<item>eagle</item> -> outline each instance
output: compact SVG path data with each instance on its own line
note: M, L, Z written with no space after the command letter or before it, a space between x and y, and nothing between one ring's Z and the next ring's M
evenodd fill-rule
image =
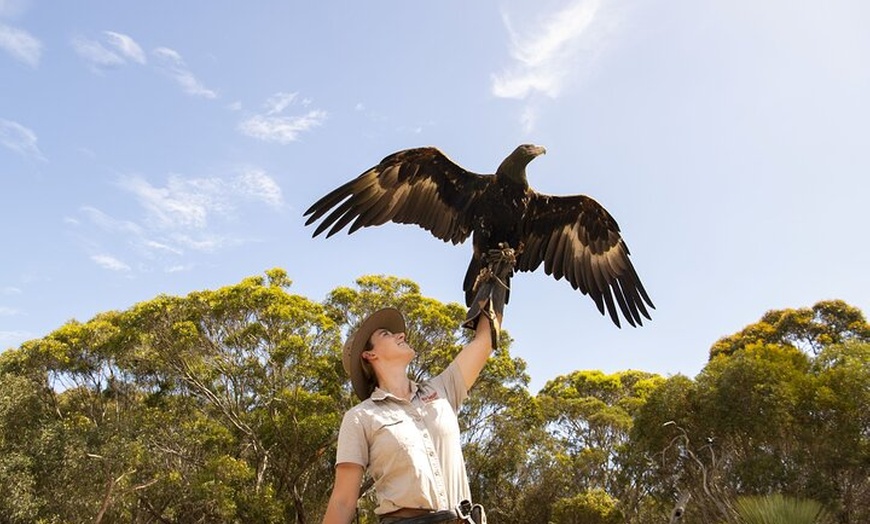
M388 222L418 225L442 241L461 244L471 236L473 252L463 282L466 306L470 306L475 296L475 283L481 271L487 267L486 255L494 250L510 247L517 253L514 271L533 272L543 264L543 271L557 280L564 279L575 289L591 298L602 315L606 312L617 327L621 327L619 313L632 326L642 325L642 318L651 319L647 307L655 308L629 257L630 253L616 221L606 209L592 198L582 194L563 196L543 194L532 189L527 181L526 167L535 157L547 153L543 146L523 143L501 162L494 174L478 174L461 167L436 147L420 147L395 152L357 177L331 191L311 205L305 212L307 226L320 220L311 237L316 237L328 229L327 238L347 227L348 235L364 227L383 225Z

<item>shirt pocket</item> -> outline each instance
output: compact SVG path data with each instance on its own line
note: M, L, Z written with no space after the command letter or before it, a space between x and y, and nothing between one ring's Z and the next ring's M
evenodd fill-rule
M380 456L385 458L390 455L411 455L419 439L417 436L418 432L412 421L403 417L398 416L394 417L386 417L377 421L373 437L372 448L372 454L384 454ZM394 459L399 459L399 456L395 456Z

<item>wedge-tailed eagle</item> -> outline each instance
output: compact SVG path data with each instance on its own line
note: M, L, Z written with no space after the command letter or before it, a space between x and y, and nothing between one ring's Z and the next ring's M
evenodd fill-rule
M473 254L463 282L466 305L470 305L474 297L474 284L489 251L507 245L516 251L516 271L535 271L543 262L544 272L558 280L564 278L575 288L592 299L601 313L607 313L616 325L620 326L619 310L630 326L642 325L642 317L650 319L647 307L655 308L637 274L617 223L607 210L592 198L584 195L555 196L536 192L527 184L526 167L530 161L547 151L542 147L526 144L518 147L502 161L494 175L477 174L464 169L435 147L422 147L398 151L358 176L325 195L304 212L307 226L323 218L313 233L315 237L328 229L327 238L349 225L348 232L392 222L418 225L440 239L457 245L472 236Z

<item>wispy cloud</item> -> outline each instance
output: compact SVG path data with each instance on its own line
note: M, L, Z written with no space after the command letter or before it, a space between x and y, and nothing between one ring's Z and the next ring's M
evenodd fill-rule
M142 49L136 41L128 35L112 31L103 31L103 41L79 36L73 38L71 44L75 52L88 63L92 70L99 72L103 70L117 68L125 65L130 61L144 65L146 61L145 55Z
M92 70L97 71L116 68L125 64L125 60L118 54L107 48L100 42L96 40L86 38L81 36L77 36L72 39L71 44L75 52L88 63Z
M183 255L183 250L173 246L167 244L163 242L152 240L145 240L143 243L145 247L149 250L153 252L164 252L175 255Z
M145 64L147 60L144 52L137 42L131 37L125 34L109 31L103 31L104 34L109 44L111 45L126 58L140 64Z
M298 99L298 93L289 93L279 92L268 98L264 105L266 107L268 115L275 115L281 113ZM310 100L307 99L300 102L305 106L310 105Z
M180 54L171 48L161 47L154 50L153 53L158 59L161 68L174 79L181 86L185 93L195 96L199 96L210 99L217 98L217 93L214 91L205 87L193 74L188 68Z
M0 143L7 148L25 156L35 158L44 161L46 160L37 146L37 136L32 130L16 122L0 118Z
M19 311L13 308L8 307L4 306L0 306L0 316L14 316L19 314Z
M101 267L113 271L121 271L126 272L131 270L130 266L118 259L110 255L104 254L91 255L91 260Z
M211 253L252 240L234 236L229 231L238 230L239 217L246 217L249 210L266 208L279 209L284 206L282 191L274 179L261 169L247 166L226 177L187 177L176 174L170 175L163 184L156 184L142 176L127 176L119 180L118 186L135 199L135 205L123 207L124 212L133 214L124 218L119 218L93 206L83 206L76 217L69 217L64 220L82 240L93 261L106 269L114 271L153 270L156 264L163 271L179 271L195 267L190 258L192 253ZM123 258L107 253L122 253Z
M508 98L524 98L536 91L552 97L558 96L566 78L577 64L578 56L582 50L591 53L596 52L596 44L602 36L600 28L595 25L601 23L601 0L580 0L547 17L531 27L521 28L526 32L521 32L515 28L509 16L504 14L503 19L511 39L511 55L515 63L506 70L493 76L492 91L496 96Z
M210 217L215 215L230 216L243 200L264 203L273 207L279 207L284 203L280 186L262 170L254 168L246 168L239 174L229 179L215 177L209 178L186 178L176 175L170 176L165 187L157 187L140 177L128 177L121 182L123 188L134 194L147 213L147 222L153 227L164 229L202 229L208 226Z
M306 109L312 103L306 99L298 101L298 93L283 93L279 92L269 98L264 105L266 109L265 113L253 115L239 123L239 130L244 134L261 140L285 144L298 140L299 135L323 124L327 117L327 112L317 109L310 109L294 115L285 115L284 112L290 107L299 105Z
M621 24L619 7L611 3L605 3L600 0L575 0L568 5L539 19L534 23L517 27L508 13L503 13L503 20L511 41L510 54L514 62L498 73L492 75L491 91L496 97L524 100L528 100L535 95L543 95L550 98L557 98L569 82L588 72L593 63L614 36ZM526 129L532 126L536 117L536 104L529 104L523 111L521 118Z
M134 222L123 220L119 220L112 217L100 210L91 206L84 206L80 210L90 222L105 231L136 235L143 234L143 228ZM78 223L77 219L71 218L69 220L74 223Z
M219 179L187 179L174 175L169 178L166 187L156 187L142 177L127 177L122 183L122 187L134 194L147 213L149 224L160 229L193 228L205 228L210 213L221 212L225 208L220 190L222 183Z
M40 60L42 49L42 44L39 40L23 29L13 27L0 23L0 48L17 60L33 68L37 67Z
M274 208L280 208L283 204L283 195L280 188L273 178L267 175L264 170L253 168L247 168L236 178L233 184L240 195L256 201L261 201Z

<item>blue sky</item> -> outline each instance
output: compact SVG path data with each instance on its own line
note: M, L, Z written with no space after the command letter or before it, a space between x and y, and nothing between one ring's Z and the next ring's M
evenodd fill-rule
M554 194L584 193L600 201L618 220L640 276L657 306L652 321L638 329L614 327L587 298L541 272L516 277L504 324L514 338L513 354L528 361L534 392L548 380L577 369L632 370L696 376L713 342L755 321L768 309L805 307L835 297L870 312L870 247L867 241L870 143L870 3L860 1L522 1L158 2L60 2L0 0L0 170L3 255L0 259L0 349L46 334L71 319L87 320L100 311L124 309L162 293L177 294L229 285L273 267L284 267L294 282L291 291L316 300L366 274L410 277L429 295L445 302L462 300L461 282L472 247L441 243L419 228L392 224L314 240L301 215L313 201L398 149L434 144L469 170L488 174L519 143L544 144L549 152L529 165L530 184L539 191Z

